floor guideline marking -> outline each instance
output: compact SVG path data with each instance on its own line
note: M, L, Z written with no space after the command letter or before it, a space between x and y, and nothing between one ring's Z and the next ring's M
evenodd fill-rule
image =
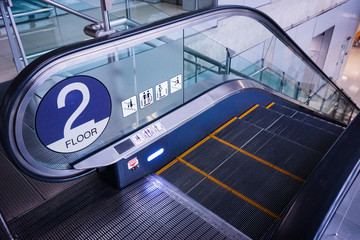
M250 113L255 109L260 106L257 104L251 108L240 116L239 119L242 119L243 118Z
M267 109L271 108L275 103L273 102L269 104L266 108Z

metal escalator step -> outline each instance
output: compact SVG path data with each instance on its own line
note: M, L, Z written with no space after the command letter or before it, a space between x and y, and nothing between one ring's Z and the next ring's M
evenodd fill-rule
M261 239L269 239L271 231L272 231L274 226L278 223L275 219L261 211L253 211L252 206L248 205L244 210L235 217L232 222L237 228L243 232L247 232L249 237L254 240ZM243 221L245 218L246 222Z
M274 111L268 111L266 108L259 106L250 113L243 118L242 119L255 125L265 129L272 125L282 114L278 113Z
M225 220L231 222L235 214L241 211L246 205L255 203L255 205L250 205L258 211L264 211L261 209L266 209L265 214L269 213L266 211L274 212L270 216L276 220L276 215L280 215L303 183L288 176L241 153L236 153L223 161L211 174L211 176L225 185L222 185L200 173L199 170L188 167L190 173L204 177L193 183L191 189L187 188L187 194L195 200L199 202ZM197 154L199 161L212 161L214 156L208 155L206 151L202 151ZM163 176L164 173L172 168L180 168L175 164L161 174ZM176 185L177 180L174 185L182 189L184 185ZM252 233L243 232L250 236ZM266 229L273 224L272 220L270 224ZM197 164L194 160L192 164ZM234 194L234 190L238 195Z
M216 136L231 144L248 152L262 159L302 178L305 179L311 172L318 163L318 161L322 158L322 154L309 148L265 130L263 130L242 120L237 120L217 134Z
M276 111L281 113L292 118L311 125L333 134L338 135L339 135L344 131L343 127L337 125L326 121L321 119L295 110L288 107L276 104L275 104L271 106L270 110Z
M310 116L308 116L302 121L304 122L317 127L324 130L334 134L338 136L344 131L344 128L326 121Z
M194 170L190 168L179 162L176 162L175 164L161 174L161 176L171 183L176 186L181 190L186 193L187 192L195 186L195 184L202 180L205 177L199 174L194 174Z
M298 188L303 183L278 171L255 160L250 159L244 164L231 174L227 176L221 173L229 167L233 167L240 160L233 158L217 169L212 175L214 177L228 186L249 198L278 215L280 215L284 208L290 200L285 196L291 196L294 188L297 192ZM263 185L267 185L268 189L263 189ZM269 190L269 194L264 190Z
M256 136L242 148L258 157L267 161L303 179L306 179L308 175L312 172L321 159L323 155L316 151L304 146L288 140L282 137L276 135L270 132L264 130Z
M282 117L278 119L275 123L267 129L275 134L276 134L310 148L316 151L318 151L324 154L336 140L337 136L333 134L329 133L305 123L292 119L283 115Z
M211 172L225 160L237 152L237 151L211 138L205 142L197 148L183 157L183 159L201 169L207 173Z
M208 179L205 179L189 193L189 195L213 212L248 236L254 239L262 239L272 225L277 222L277 219L260 210L232 193L218 186L213 182ZM206 198L200 200L196 193L204 189L204 188L208 189L209 193ZM248 222L253 216L257 216L251 224L251 227L246 228Z
M269 109L280 113L286 115L290 117L292 117L297 111L291 108L286 107L282 105L277 104L273 104Z
M216 134L216 136L228 142L230 142L239 147L243 146L245 144L252 138L261 131L263 129L259 127L244 121L245 120L236 120L221 131L220 132Z
M264 206L271 210L278 215L281 215L300 189L303 183L287 176L277 171L274 175L261 185L259 189L253 194L253 200Z
M307 115L307 114L300 112L296 112L295 114L291 116L292 118L298 120L302 122L306 119Z
M111 238L118 239L143 239L148 238L158 239L162 237L167 238L173 238L177 236L184 236L184 239L198 231L199 235L209 232L209 237L219 236L222 240L226 237L191 211L174 200L151 182L143 179L121 190L115 189L104 183L98 178L94 178L85 185L81 185L80 190L76 185L20 217L10 221L9 226L13 233L17 235L17 239L107 239Z

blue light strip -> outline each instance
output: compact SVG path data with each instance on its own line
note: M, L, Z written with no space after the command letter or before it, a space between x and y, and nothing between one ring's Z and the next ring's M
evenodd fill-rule
M163 154L164 150L164 148L160 148L160 149L156 151L147 158L148 163L149 162L156 158L162 154Z

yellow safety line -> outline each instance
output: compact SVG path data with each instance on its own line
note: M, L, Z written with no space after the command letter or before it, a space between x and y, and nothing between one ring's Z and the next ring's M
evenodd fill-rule
M268 109L272 107L275 103L273 102L269 104L266 108Z
M205 142L210 139L210 136L208 136L206 137L195 145L189 149L181 155L179 157L183 158L185 156L194 150Z
M276 214L257 203L252 200L229 186L221 182L215 178L208 174L191 164L180 158L177 158L178 160L195 171L201 174L225 189L229 191L240 198L264 212L268 214L278 220L282 219Z
M243 118L255 109L260 105L257 104L251 108L240 116L239 119L242 119Z
M226 123L216 130L211 134L205 138L189 149L181 155L180 154L179 158L183 158L184 157L198 147L209 139L212 134L215 134L219 132L227 126L237 119L237 117L234 117ZM157 175L159 175L166 170L176 163L178 160L176 159L174 160L165 166L161 169L156 172Z
M179 160L175 159L161 169L156 172L157 175L159 175L166 170L176 163L176 162Z
M266 161L256 156L229 143L217 137L212 135L211 137L220 142L242 153L264 164L278 171L295 179L301 182L305 182L305 180L293 174Z
M229 125L237 119L237 117L235 117L233 118L226 123L222 126L213 132L212 134L215 134L219 132Z

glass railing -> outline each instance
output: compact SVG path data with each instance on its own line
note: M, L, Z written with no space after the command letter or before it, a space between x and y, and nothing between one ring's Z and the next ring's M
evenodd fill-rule
M122 34L81 43L67 48L59 49L31 63L14 81L2 106L4 138L6 138L14 157L29 171L45 177L60 177L77 175L83 171L74 169L73 165L98 151L144 127L196 97L227 80L224 76L234 76L238 79L245 78L260 82L277 91L286 98L290 98L330 117L346 123L359 111L353 102L333 84L286 35L270 18L255 10L242 7L223 7L175 17L147 26L126 31Z
M40 19L48 18L51 14L53 10L53 8L47 4L44 3L40 1L32 0L16 0L18 1L13 1L12 13L16 22L16 23L20 23L39 20ZM2 16L0 16L0 26L4 26L3 19L2 21Z
M282 42L274 36L256 21L238 17L235 19L226 19L219 21L215 29L201 31L197 33L193 30L185 51L186 71L185 80L194 83L201 79L215 74L220 75L231 73L241 77L248 76L246 77L257 81L267 86L314 109L334 118L342 122L348 123L352 116L356 116L357 110L353 103L348 104L349 100L345 101L345 97L334 84L328 82L327 77L320 74L315 70L305 61L298 56ZM223 37L234 34L225 28L219 28L219 24L226 25L230 25L233 20L235 24L248 26L245 31L252 28L261 33L250 35L254 38L252 44L248 44L247 39L232 38L234 42ZM222 33L218 35L212 33L217 31ZM240 31L239 35L247 33Z

